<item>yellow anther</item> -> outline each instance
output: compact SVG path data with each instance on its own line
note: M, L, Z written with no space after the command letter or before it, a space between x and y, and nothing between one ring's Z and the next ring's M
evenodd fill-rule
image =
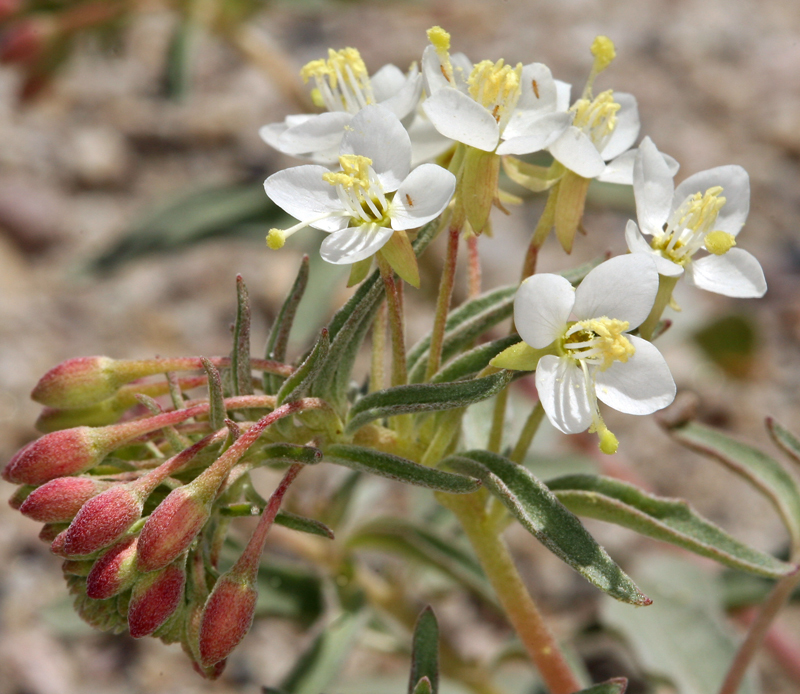
M617 114L622 105L614 101L613 90L606 90L593 99L581 98L570 108L575 114L573 125L580 129L590 137L595 144L604 144L604 139L612 133L617 123Z
M268 233L266 240L268 247L273 250L278 250L284 246L286 238L285 232L281 229L273 228Z
M613 454L617 452L619 444L617 437L609 430L606 428L599 432L599 449L605 454Z
M326 105L323 97L321 91L317 88L313 88L310 94L312 101L315 106L319 108L325 108Z
M327 61L323 59L311 61L301 69L300 76L306 82L313 77L327 77L330 81L331 88L336 88L338 79L346 75L347 67L351 71L354 77L359 81L368 79L368 73L365 65L357 49L348 47L337 51L329 48Z
M584 350L587 354L591 353L592 361L597 362L599 370L604 371L617 361L624 363L635 353L635 348L624 334L629 328L629 322L605 317L580 321L578 324L584 333L574 333L580 341L576 344L584 345L573 354L579 359L581 355L580 350Z
M720 230L716 230L707 234L705 238L705 246L708 251L715 255L722 255L729 251L732 247L736 245L735 237L728 233Z
M606 69L616 57L616 53L615 46L612 40L606 36L598 35L594 40L591 46L591 52L595 59L593 67L593 72L597 74Z
M332 185L340 185L346 188L354 188L358 190L365 190L369 188L369 167L373 161L367 157L356 155L341 155L339 159L342 170L341 172L327 172L322 175L323 180Z
M305 83L313 78L316 84L317 93L312 95L315 105L326 107L333 112L343 110L354 113L374 101L370 79L365 65L357 49L347 48L337 51L329 48L327 60L320 59L309 62L299 72Z
M442 74L452 84L454 83L453 70L449 54L450 46L450 34L439 26L434 26L427 30L428 39L436 51L440 61Z
M719 185L707 190L704 194L696 193L688 198L684 204L686 210L681 210L682 214L680 221L685 227L694 231L704 232L712 227L716 220L719 212L726 202L726 198L720 195L723 190Z
M497 63L487 60L482 61L475 65L468 79L469 93L476 101L486 108L491 110L494 117L499 122L505 114L510 113L516 105L520 95L520 88L522 64L518 63L515 67L506 65L501 58Z

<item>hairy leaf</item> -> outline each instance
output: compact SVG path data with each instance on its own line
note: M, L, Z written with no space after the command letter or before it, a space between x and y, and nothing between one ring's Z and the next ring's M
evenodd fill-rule
M231 354L231 373L234 395L248 395L254 392L252 384L252 372L250 364L250 330L251 314L248 290L241 275L236 277L237 291L237 311L233 335L233 348Z
M772 418L768 416L766 423L768 430L775 444L789 456L794 461L800 463L800 440L794 435Z
M276 406L280 406L287 402L292 402L304 396L311 386L327 356L330 347L330 343L327 329L323 328L319 338L308 357L302 363L284 382L277 393Z
M438 654L438 642L439 636L438 623L431 607L427 606L419 616L414 631L412 646L412 659L408 690L410 694L414 694L420 681L424 678L428 679L430 694L437 694L438 690L439 671Z

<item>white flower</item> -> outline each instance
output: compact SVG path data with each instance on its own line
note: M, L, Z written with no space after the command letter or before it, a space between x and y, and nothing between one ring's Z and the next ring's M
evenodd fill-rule
M644 321L653 306L659 283L654 262L647 256L635 254L612 258L592 270L576 289L562 275L538 274L524 280L515 298L514 318L517 329L524 342L536 349L550 348L557 353L540 357L536 370L536 384L543 408L552 424L563 433L577 433L588 429L599 432L602 451L607 453L616 451L616 438L608 430L599 413L597 399L624 413L640 415L649 414L670 404L675 396L675 385L666 362L656 347L646 340L628 333Z
M376 104L386 107L400 119L414 118L413 113L419 102L422 88L422 78L415 64L406 76L394 65L386 65L370 78L359 52L352 47L337 51L330 49L328 59L311 61L300 71L304 81L314 80L316 86L313 93L316 104L327 109L326 113L287 116L284 122L263 126L258 133L265 142L283 153L312 160L321 164L337 163L341 139L353 116L366 106Z
M648 254L654 258L660 275L675 277L685 274L687 282L705 290L736 298L758 298L766 292L766 282L759 262L750 253L735 247L737 235L744 225L749 209L749 176L741 166L722 166L692 175L675 188L672 175L658 150L649 138L645 138L638 149L634 170L634 190L638 222L629 221L626 230L626 241L631 252ZM694 260L694 255L703 248L709 255ZM641 233L654 237L649 243Z
M273 248L281 247L286 238L301 229L310 226L330 233L319 250L324 260L334 264L351 264L370 257L382 248L395 232L419 227L436 218L449 203L455 188L455 176L443 168L432 164L424 164L410 171L411 146L408 134L396 116L386 108L377 105L365 107L353 117L341 143L340 156L341 172L332 172L323 166L307 165L290 168L270 176L265 183L265 190L272 201L302 222L286 231L272 229L267 242Z
M556 111L557 87L548 68L541 63L506 65L502 59L496 63L486 60L474 65L462 54L449 54L450 36L438 26L427 32L431 43L423 52L422 71L428 97L423 101L422 108L435 128L444 136L480 150L502 154L523 154L543 149L559 136L570 123L571 116Z

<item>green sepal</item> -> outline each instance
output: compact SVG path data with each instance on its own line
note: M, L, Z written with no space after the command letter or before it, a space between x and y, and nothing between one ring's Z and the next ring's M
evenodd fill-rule
M283 304L273 324L267 340L265 352L265 359L285 362L289 337L299 303L307 287L309 275L309 257L304 255L294 283ZM263 389L266 394L273 394L277 392L283 379L279 376L265 373L263 375Z
M475 374L481 371L489 365L491 359L496 356L508 347L519 342L519 335L510 335L476 347L458 356L438 372L430 379L430 383L437 383L452 382Z
M483 233L486 227L497 190L500 165L500 157L495 153L481 150L467 146L465 153L457 193L457 203L462 205L468 222L476 235Z
M396 230L385 245L378 251L398 276L410 285L416 288L420 287L420 277L417 259L407 234L404 230Z
M562 170L556 171L551 167L542 166L529 163L512 156L509 155L502 157L503 170L510 179L519 185L533 192L543 192L549 190L554 184L558 182L563 174Z
M251 313L248 290L241 275L237 275L236 281L237 289L237 311L233 334L233 347L231 355L231 372L233 391L233 395L248 395L254 392L252 384L252 372L250 362L250 331Z
M651 495L632 485L612 478L583 474L560 477L547 482L547 486L567 508L578 515L617 524L651 538L673 544L732 568L771 578L778 578L796 571L797 567L754 549L734 538L717 526L696 513L686 501Z
M763 494L774 505L796 546L800 542L800 492L796 481L784 468L781 464L760 450L735 440L716 430L694 422L690 422L668 429L668 433L679 442L689 448L719 461L746 480Z
M523 342L519 342L506 349L490 361L490 365L496 368L524 371L534 371L536 368L541 357L552 352L549 348L541 349L536 349Z
M480 565L470 553L461 550L450 538L442 538L430 529L399 518L379 518L357 528L347 539L347 547L367 549L396 555L421 563L434 569L469 590L488 604L497 605L497 599Z
M372 449L353 445L335 444L324 450L324 456L326 461L356 470L369 473L435 490L458 494L475 492L480 486L480 482L470 477L424 466L404 458Z
M417 694L423 680L427 680L427 686L423 685L422 691L437 694L439 681L439 642L439 632L437 620L431 606L426 606L418 617L415 627L412 642L412 654L411 669L408 688L409 694Z
M563 248L567 253L571 253L575 235L581 223L583 215L588 188L591 180L580 176L568 169L560 180L555 210L554 223L556 235Z
M771 417L766 417L766 424L768 431L775 444L795 462L800 463L800 440Z
M463 407L490 398L507 386L511 379L511 372L503 371L486 377L449 383L434 383L400 386L370 393L362 398L351 408L350 419L344 432L352 434L364 425L377 419L403 414L445 410Z
M479 479L490 492L500 500L518 521L546 547L595 586L618 600L635 605L647 605L651 602L596 541L575 515L564 506L550 490L527 469L501 456L487 451L476 450L445 458L442 465Z
M308 356L303 362L282 384L277 394L276 403L278 407L288 402L293 402L304 396L311 386L327 356L330 346L330 342L327 328L323 328L319 338Z
M349 288L361 283L368 275L372 266L373 260L371 256L370 257L356 262L351 265L350 272L346 286Z
M209 404L209 420L211 427L214 431L218 431L224 427L227 416L227 412L225 407L222 380L219 372L213 364L206 357L201 357L201 361L208 378Z

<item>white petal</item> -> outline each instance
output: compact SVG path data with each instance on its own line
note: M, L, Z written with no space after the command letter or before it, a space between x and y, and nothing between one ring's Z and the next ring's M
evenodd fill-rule
M453 74L455 81L455 87L460 91L466 93L468 89L468 80L473 68L473 64L467 55L462 52L458 52L450 55L451 64L453 68Z
M392 64L386 64L370 77L370 81L376 102L381 103L393 96L402 89L406 82L406 75L396 66Z
M504 140L496 150L498 155L511 154L520 155L539 151L546 148L562 135L571 122L570 114L557 112L544 114L540 114L530 111L516 112L504 130L502 136Z
M553 157L566 167L582 177L593 178L599 175L604 171L606 164L590 138L576 127L570 126L554 143L550 145L549 150Z
M572 434L586 430L592 422L592 410L586 389L583 371L571 358L565 357L561 358L551 355L545 355L539 360L536 371L535 380L541 403L550 422L563 433Z
M274 123L263 126L259 129L258 134L265 143L278 150L278 140L280 136L289 127L285 121L280 123Z
M597 371L595 377L597 398L618 411L629 414L642 415L650 414L669 405L675 397L676 387L667 364L658 349L649 342L636 336L627 335L636 350L626 363L616 362L605 371Z
M680 168L679 162L674 158L668 154L662 153L664 159L668 166L670 174L673 178L678 172Z
M436 164L423 164L412 171L398 189L393 199L391 209L391 224L393 229L399 230L419 227L436 218L446 207L455 191L456 177L450 172Z
M418 104L422 93L422 76L415 70L405 81L401 89L389 98L381 102L381 105L390 110L401 120L414 111Z
M326 261L333 264L351 264L370 257L386 244L394 232L392 228L375 225L374 223L346 228L332 233L323 240L320 249L320 256Z
M570 106L571 94L571 84L559 80L555 80L557 95L557 100L556 109L559 111L568 111Z
M613 92L613 98L621 107L617 114L617 120L615 128L609 139L601 151L601 155L605 161L611 160L632 147L638 136L640 128L640 121L636 99L632 94Z
M702 289L734 298L759 298L765 294L767 287L763 271L757 259L745 250L737 248L733 248L723 255L710 255L691 262L687 267L687 281Z
M278 139L277 150L289 154L306 154L317 151L338 147L346 128L354 116L346 112L327 112L314 115L300 124L287 128Z
M700 172L689 177L676 188L673 199L674 208L680 205L686 197L697 192L704 193L709 188L716 186L722 186L723 190L722 194L726 199L726 203L721 209L714 228L736 236L743 226L749 212L750 196L749 176L743 167L735 165L727 165Z
M679 276L684 272L683 267L665 258L657 251L653 249L641 233L637 225L633 220L628 220L625 232L626 242L630 253L646 253L652 258L656 265L656 268L659 274L672 277Z
M468 96L455 89L441 89L423 102L422 108L434 126L442 135L484 151L493 152L497 146L499 138L499 126L489 111Z
M435 48L431 45L427 45L423 52L421 63L421 70L423 77L423 86L426 93L429 97L441 89L451 86L442 72L441 66L441 62Z
M445 137L436 130L427 118L422 115L417 114L408 130L412 147L412 166L416 166L421 163L432 160L452 147L453 141Z
M633 149L629 149L609 162L601 174L595 178L599 181L627 185L633 184L633 171L635 159L638 150Z
M563 335L575 300L575 291L570 282L562 276L553 274L537 274L526 279L518 289L514 302L514 319L517 330L524 341L531 346L538 349L544 348Z
M550 70L546 65L539 63L534 63L523 66L521 76L521 94L516 107L521 110L533 110L541 113L554 112L557 107L557 90L555 81Z
M655 264L649 254L633 253L612 258L604 262L589 272L577 289L573 313L580 320L605 317L627 321L631 324L629 329L633 329L642 323L649 314L653 306L658 288L659 279Z
M380 105L371 105L360 110L352 119L342 139L341 154L353 154L369 157L372 161L372 166L385 192L394 192L410 171L411 147L409 135L395 114Z
M330 212L341 212L343 207L333 186L323 180L322 175L329 172L327 168L316 165L305 165L282 170L270 176L264 183L266 193L275 203L289 214L301 221L306 221ZM327 231L336 231L349 223L349 218L339 216L321 220L312 224L313 227Z
M633 182L638 221L644 233L652 235L661 232L670 214L673 197L674 183L667 164L655 145L649 137L645 137L638 149L634 167L634 177Z

